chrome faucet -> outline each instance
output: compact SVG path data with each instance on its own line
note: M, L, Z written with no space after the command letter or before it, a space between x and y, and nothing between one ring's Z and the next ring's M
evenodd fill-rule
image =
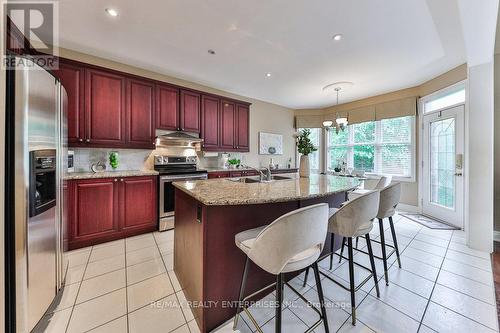
M259 181L262 182L265 180L266 181L271 181L272 179L271 171L268 167L266 168L257 168L247 165L243 165L244 168L246 168L254 170L258 172L259 172ZM262 171L265 170L265 173Z

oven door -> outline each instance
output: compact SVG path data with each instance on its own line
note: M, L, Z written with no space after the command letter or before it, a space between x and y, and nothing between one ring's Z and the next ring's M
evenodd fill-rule
M174 225L175 197L175 189L172 183L176 181L180 181L199 180L207 179L207 174L185 174L183 175L168 175L160 176L159 189L159 219L160 221L159 226L159 230L162 231L173 229Z

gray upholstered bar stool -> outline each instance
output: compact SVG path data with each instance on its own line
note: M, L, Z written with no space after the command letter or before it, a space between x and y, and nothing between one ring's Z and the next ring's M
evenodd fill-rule
M367 189L357 189L353 191L348 193L348 199L351 200L365 194L370 192L372 190L381 190L390 185L392 180L392 176L388 175L389 176L382 176L376 184L375 187Z
M347 239L348 249L348 255L349 269L349 278L350 282L349 287L344 286L343 284L335 280L331 276L321 272L324 276L341 287L350 292L351 298L352 324L356 325L356 310L355 293L368 281L373 278L378 298L380 295L378 281L373 253L369 233L373 227L373 221L376 216L379 209L379 191L374 190L345 203L341 208L337 209L334 208L330 209L330 214L328 232L332 233L331 237L338 235ZM353 238L363 235L365 236L370 258L371 269L353 261L353 246L352 242ZM370 273L362 282L355 286L354 275L354 264L370 272ZM336 254L333 250L333 244L330 252L318 260L330 257L330 265L332 265L333 255ZM304 285L308 275L309 270L307 269L305 274Z
M281 332L282 310L284 283L318 313L320 318L307 332L312 331L323 322L325 331L329 332L323 294L317 261L323 249L327 233L329 208L327 204L318 204L295 210L282 216L269 225L241 232L235 236L235 243L247 256L240 289L239 304L234 321L234 329L236 328L241 308L245 311L258 331L263 332L245 305L249 299L272 287L276 287L276 304L275 333ZM301 270L312 265L314 270L318 295L320 302L320 311L292 286L284 281L284 274ZM249 260L265 271L278 277L276 282L244 298L249 265Z
M401 183L394 183L380 190L380 200L378 212L376 216L379 222L380 241L374 240L373 241L381 244L382 257L376 256L374 257L383 261L384 269L384 275L387 286L389 282L388 273L388 266L387 259L395 253L396 253L399 268L402 268L400 256L394 224L392 218L396 211L396 207L399 203L401 190ZM385 218L388 218L390 226L393 243L393 245L386 244L383 223ZM345 244L345 238L342 245L341 256L342 256ZM387 247L392 248L391 252L387 255L386 249ZM367 254L367 252L357 249L357 251Z

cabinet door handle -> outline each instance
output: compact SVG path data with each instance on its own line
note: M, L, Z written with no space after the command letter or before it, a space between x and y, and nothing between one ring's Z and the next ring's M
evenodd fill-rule
M86 139L86 142L89 143L90 143L90 139Z
M83 139L79 138L81 139L78 139L79 142L83 142Z
M121 177L120 182L123 182L125 180L122 178Z
M117 182L118 180L119 179L114 179L114 182Z

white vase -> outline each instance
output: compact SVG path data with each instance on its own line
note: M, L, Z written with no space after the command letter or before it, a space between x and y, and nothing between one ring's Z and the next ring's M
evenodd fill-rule
M309 178L310 174L310 163L309 156L307 155L301 155L300 160L300 166L299 173L300 177L307 178Z

